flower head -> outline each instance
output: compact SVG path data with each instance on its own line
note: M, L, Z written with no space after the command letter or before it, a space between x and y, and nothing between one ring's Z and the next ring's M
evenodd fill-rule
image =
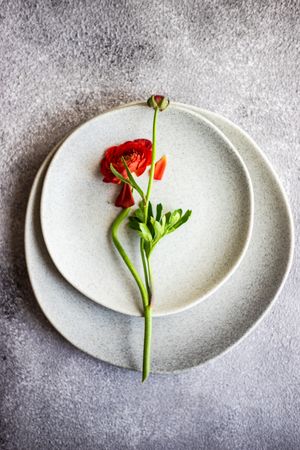
M102 181L109 183L122 184L120 192L114 204L119 207L126 208L134 205L134 200L132 192L132 187L126 183L124 179L128 180L128 174L126 170L139 176L143 174L147 166L151 165L152 155L152 142L146 139L139 139L132 141L128 141L118 146L114 146L107 149L100 164L100 171L104 177ZM123 179L123 183L121 179L116 176L111 169L111 167L116 170Z
M127 173L122 159L123 157L130 171L138 176L143 174L147 166L151 165L152 149L152 142L146 139L139 139L132 141L128 141L118 146L114 146L107 149L100 164L100 171L104 177L102 181L109 183L121 184L121 180L113 174L110 168L110 164L125 178L127 178Z

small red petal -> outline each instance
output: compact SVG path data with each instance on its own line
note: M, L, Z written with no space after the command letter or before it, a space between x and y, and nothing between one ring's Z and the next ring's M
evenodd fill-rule
M137 168L136 172L135 172L138 177L142 175L145 171L146 169L146 165L145 164L141 165L141 166Z
M154 98L157 103L160 103L162 101L163 97L162 95L155 95Z
M135 202L132 194L132 190L130 186L126 183L123 183L121 190L115 202L115 206L119 207L126 208L133 206Z
M156 162L155 166L154 175L154 179L157 180L161 180L164 174L165 168L166 170L167 161L167 157L165 156L163 156L160 160Z

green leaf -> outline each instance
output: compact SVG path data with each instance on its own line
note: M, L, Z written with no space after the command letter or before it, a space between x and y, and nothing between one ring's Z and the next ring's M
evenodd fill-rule
M147 226L153 238L155 237L155 231L153 226L149 218L148 219Z
M144 222L144 213L142 208L140 207L134 212L136 213L134 213L137 218L138 218L140 222Z
M191 216L192 212L191 210L187 210L186 212L176 224L175 223L174 229L177 229L178 228L188 221Z
M129 224L128 224L131 229L138 230L138 231L140 230L139 226L139 222L140 223L136 217L132 216L131 216L127 219L129 220Z
M163 235L165 230L164 229L164 228L159 222L154 220L153 226L154 228L155 234L155 238L156 240L160 239Z
M176 210L172 212L169 219L168 224L170 228L173 228L175 224L179 221L181 217L180 210Z
M167 212L164 216L166 220L166 223L168 226L170 218L171 214L171 212Z
M141 233L139 233L144 240L148 242L150 242L152 241L152 237L151 233L148 228L146 224L145 223L141 223L139 224L140 232Z
M161 203L159 203L156 208L156 221L160 221L162 213L163 207Z
M144 194L142 190L135 180L128 166L124 157L122 157L122 162L125 168L128 178L130 182L129 184L138 192L142 199L144 199Z
M115 176L119 179L125 183L129 184L130 185L131 185L130 181L122 176L114 167L112 163L110 163L110 169Z
M130 170L129 170L128 166L124 157L121 158L121 159L126 171L128 178L132 184L135 184L135 181L132 175Z
M153 215L153 210L151 202L149 200L148 209L148 216L150 219Z

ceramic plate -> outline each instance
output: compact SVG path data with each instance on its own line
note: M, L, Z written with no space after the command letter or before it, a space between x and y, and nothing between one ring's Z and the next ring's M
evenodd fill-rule
M178 208L193 210L192 217L188 223L175 233L164 239L154 253L152 259L154 273L156 301L153 314L157 316L178 312L188 308L213 292L236 268L246 249L251 233L253 207L251 182L244 164L230 142L211 123L195 114L173 107L158 116L158 154L168 153L168 166L164 180L155 183L153 194L153 204L161 201L167 210ZM109 233L111 225L120 210L114 206L114 200L121 187L103 182L99 172L99 161L107 147L138 138L151 138L153 110L143 105L136 105L126 109L117 109L101 115L84 124L71 134L61 146L51 162L45 180L41 203L41 222L46 246L57 268L70 283L90 299L111 309L131 315L142 315L142 306L138 289L120 258L114 251ZM121 241L140 270L139 244L137 233L124 226L121 231ZM147 174L139 179L146 188Z
M257 146L243 131L227 120L215 114L202 110L198 110L222 130L235 145L246 162L253 182L256 210L254 221L253 234L249 248L241 264L232 277L208 300L180 314L154 319L152 372L174 372L197 366L223 353L235 344L257 324L280 290L290 268L293 249L293 230L291 214L284 192L273 170ZM27 211L25 233L25 244L27 264L32 285L37 299L46 317L61 334L75 346L95 357L115 365L133 369L139 369L143 350L143 319L116 313L89 300L67 283L57 270L49 256L43 240L40 223L40 197L44 176L51 158L50 154L39 172L32 188Z

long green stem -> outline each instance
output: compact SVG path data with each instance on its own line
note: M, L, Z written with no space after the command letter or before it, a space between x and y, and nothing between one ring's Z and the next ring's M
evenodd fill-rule
M152 324L152 309L153 281L149 255L147 256L144 247L145 243L143 238L140 242L140 249L144 272L146 287L141 279L139 274L121 244L118 238L118 230L120 225L127 217L131 208L125 208L113 222L112 229L112 237L114 244L120 255L130 271L137 284L141 294L144 308L144 317L145 321L144 332L143 370L142 379L143 383L149 375L151 367L151 346ZM159 109L157 106L154 113L152 140L152 155L150 172L146 196L134 180L124 158L123 162L128 176L128 180L123 178L121 174L115 170L111 163L111 169L114 174L124 182L131 184L138 192L142 198L144 206L144 223L147 224L148 220L148 216L149 202L153 183L156 157L156 136L157 118Z
M144 310L145 325L144 338L143 369L143 374L142 381L144 382L147 378L150 372L151 364L151 345L152 323L152 310L151 306L152 288L152 276L150 264L148 258L145 257L144 242L141 242L141 252L143 264L146 283L147 285L149 302L148 306ZM152 155L151 166L146 197L145 201L144 216L144 221L147 225L148 217L148 210L150 197L153 183L155 166L156 156L156 134L157 118L159 110L158 108L155 108L153 123L152 142Z
M145 308L144 313L145 322L144 339L144 347L143 362L143 366L142 383L146 380L149 375L151 367L151 346L152 324L152 313L151 306L149 305Z
M156 138L157 118L159 110L158 108L155 108L154 118L153 120L152 141L152 156L150 172L147 191L146 195L145 212L145 223L147 223L148 217L148 207L153 183L155 166L156 154Z
M144 327L144 341L143 364L143 368L142 381L144 382L147 378L149 376L151 363L151 345L152 323L152 317L150 304L149 299L148 292L144 285L135 267L128 256L121 244L118 238L118 230L120 225L127 217L130 211L130 207L122 210L113 223L112 228L112 237L114 244L123 260L127 266L134 278L139 288L142 298L144 309L145 326Z
M129 213L131 208L127 208L122 210L122 211L117 217L113 223L111 233L112 231L112 237L114 244L123 260L127 266L134 278L137 284L140 291L143 303L144 309L148 306L149 302L148 293L142 280L135 267L122 246L118 238L118 229L121 224L127 217Z
M147 224L148 218L148 214L149 202L153 183L155 167L156 155L156 137L157 119L159 108L155 108L153 123L152 138L152 153L151 166L146 196L145 200L144 215L144 223ZM151 285L153 284L152 280L152 276L150 263L147 257L146 259L144 248L144 241L142 238L140 245L141 255L143 264L144 272L145 279L147 287L149 299L149 304L151 301L151 295L152 289Z

